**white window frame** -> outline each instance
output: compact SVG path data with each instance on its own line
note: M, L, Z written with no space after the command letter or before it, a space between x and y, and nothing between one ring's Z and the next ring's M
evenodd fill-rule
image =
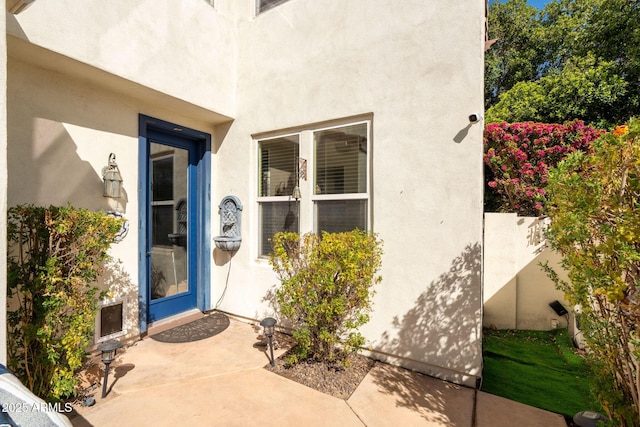
M275 0L274 4L270 5L262 10L260 7L261 0L255 0L255 15L257 16L268 11L278 7L279 6L289 1L290 0Z
M281 133L271 132L262 137L254 135L256 166L254 170L257 175L255 181L258 185L262 185L259 181L261 161L259 155L261 142L286 137L298 136L298 157L307 160L307 180L300 179L300 188L303 196L298 202L300 206L298 222L299 227L298 231L301 235L310 232L318 233L318 223L317 202L326 201L355 200L366 200L366 231L373 231L372 196L371 186L372 180L372 117L365 118L355 118L336 121L332 121L330 125L303 126L298 128L294 132L290 131ZM365 124L367 137L366 146L366 192L362 193L332 194L314 194L315 174L317 163L315 157L315 143L314 133L334 129L357 125ZM267 202L295 202L290 196L272 196L262 197L258 196L260 189L256 188L256 199L257 215L255 215L257 235L254 240L259 244L256 248L256 255L258 259L265 259L266 255L260 255L260 248L263 230L261 204Z
M271 202L287 202L296 203L290 195L276 196L261 196L257 195L257 221L258 223L257 250L259 258L266 258L266 255L261 255L261 240L263 233L262 212L263 204ZM264 138L260 138L256 140L256 152L257 164L256 171L258 172L256 181L258 186L256 190L259 195L261 185L259 168L261 167L260 150L260 143L272 140L291 137L297 137L298 141L298 155L300 158L300 151L302 143L302 137L301 132L295 132L291 133L286 133ZM300 218L298 218L298 228L297 232L300 232Z
M311 158L312 156L308 180L310 183L311 197L313 213L312 217L313 221L312 231L316 233L320 232L317 225L318 224L317 201L350 200L367 200L367 208L366 227L368 232L372 229L371 222L371 138L371 120L367 119L368 120L350 121L326 127L317 128L311 129ZM313 188L315 172L318 167L315 157L315 142L313 133L350 126L355 126L362 124L366 125L367 142L366 163L367 168L366 173L366 193L328 194L314 194Z

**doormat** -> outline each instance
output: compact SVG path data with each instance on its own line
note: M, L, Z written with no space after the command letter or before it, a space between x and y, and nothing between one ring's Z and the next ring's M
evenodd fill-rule
M214 312L200 319L194 321L150 336L150 338L160 342L173 343L183 343L197 341L214 336L222 332L228 328L230 321L228 317L222 313Z

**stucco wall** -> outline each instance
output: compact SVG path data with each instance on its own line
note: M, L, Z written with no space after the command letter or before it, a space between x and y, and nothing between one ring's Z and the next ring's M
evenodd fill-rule
M236 44L232 9L226 14L214 11L210 5L200 0L185 1L165 0L108 0L83 0L81 4L71 0L61 1L38 1L18 15L9 15L7 31L12 36L92 66L131 81L228 116L233 115L235 110Z
M473 383L481 365L481 295L480 290L482 214L482 124L469 126L468 115L482 110L483 34L483 2L443 1L429 2L376 0L351 2L319 1L290 1L260 16L239 22L238 113L216 153L214 167L213 204L229 193L238 196L244 204L243 246L230 263L227 254L219 253L214 270L212 302L225 295L218 308L255 319L275 313L265 297L277 282L267 262L258 260L255 248L258 233L256 144L251 135L320 123L352 116L372 118L372 215L373 229L385 241L382 276L370 322L363 330L379 358L398 356L394 361L419 369L445 375L453 380ZM302 215L303 232L310 229L312 220Z
M519 217L515 214L503 213L485 213L485 224L484 316L483 326L501 329L515 329L548 330L558 327L562 328L567 327L567 318L556 314L549 304L557 299L569 310L571 306L565 301L563 292L559 291L539 265L548 262L564 280L569 280L560 265L560 255L548 248L543 235L545 225L544 220L532 217ZM573 319L570 319L570 330L574 331Z
M365 0L351 2L293 0L254 18L251 0L219 1L220 11L212 11L205 2L127 1L47 2L41 0L16 17L9 17L9 30L16 48L9 69L10 205L25 202L48 204L72 203L95 209L112 208L101 195L101 170L110 152L116 152L127 197L121 207L133 225L125 240L114 247L112 255L120 261L122 290L135 300L138 263L137 138L138 112L213 134L211 221L215 236L220 223L216 207L224 196L235 195L243 202L242 245L237 253L213 251L211 306L252 320L275 314L268 297L278 281L267 262L258 258L257 155L255 135L318 124L331 124L348 117L371 120L372 228L384 242L383 266L370 323L363 329L375 357L472 386L481 374L482 154L482 123L469 124L468 115L482 111L483 81L484 3L458 0L417 1ZM303 232L311 230L312 217L302 218ZM226 115L235 119L212 129ZM47 65L53 52L54 66Z
M94 210L113 210L123 213L130 223L129 232L122 242L114 244L110 252L112 259L101 279L101 287L110 289L111 301L126 297L126 312L125 325L127 337L138 335L138 191L138 113L161 117L194 128L210 131L209 125L165 109L162 105L146 103L77 79L11 59L8 69L8 139L11 143L8 152L8 206L29 203L43 206L68 204ZM102 168L107 165L109 153L114 153L123 179L124 196L120 200L102 197Z

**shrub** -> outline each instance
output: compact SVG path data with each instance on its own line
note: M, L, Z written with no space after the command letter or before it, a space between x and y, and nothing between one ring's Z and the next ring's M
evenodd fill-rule
M336 359L336 349L339 345L346 356L357 351L366 342L357 329L368 322L374 292L373 285L382 279L376 275L381 263L381 243L375 236L359 230L340 233L323 233L322 238L312 233L305 234L300 241L298 233L279 233L274 236L274 252L269 260L281 281L281 286L276 292L276 300L281 311L293 324L293 335L297 343L294 353L290 359L291 364L303 359L332 360Z
M551 223L547 233L551 246L562 254L562 267L567 270L570 282L561 281L549 265L545 266L548 274L565 293L569 302L580 307L579 321L588 347L588 357L595 381L593 392L607 414L618 425L625 426L640 425L640 293L640 121L631 118L628 126L619 126L611 133L606 134L592 144L593 154L575 152L549 172L548 194L548 213Z
M47 399L57 400L74 395L76 383L75 373L81 367L86 349L91 341L100 294L93 284L99 274L102 262L108 258L107 251L121 225L120 221L104 213L66 207L51 207L17 206L8 210L8 290L9 308L7 312L8 340L8 363L10 368L22 382L37 395Z
M484 136L485 155L484 153L486 187L485 192L485 211L514 212L526 216L537 216L543 214L546 197L546 185L548 170L574 151L589 151L591 142L604 133L604 131L590 127L579 121L563 124L521 123L500 123L486 125Z

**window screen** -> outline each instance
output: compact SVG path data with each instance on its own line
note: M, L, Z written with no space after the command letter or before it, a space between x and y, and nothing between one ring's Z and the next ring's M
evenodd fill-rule
M321 131L314 133L316 166L315 173L315 194L334 194L367 193L367 125L363 124Z
M288 196L292 194L293 189L297 183L296 176L298 160L299 139L298 135L294 135L260 142L259 147L260 174L259 197L280 196Z
M356 229L367 230L367 200L324 200L316 202L316 229L320 232L332 232L330 233L349 231Z
M368 134L367 123L358 124L314 132L315 148L314 194L331 196L316 201L315 212L315 223L317 232L335 232L348 231L357 228L367 230L368 204L368 147L367 140Z

